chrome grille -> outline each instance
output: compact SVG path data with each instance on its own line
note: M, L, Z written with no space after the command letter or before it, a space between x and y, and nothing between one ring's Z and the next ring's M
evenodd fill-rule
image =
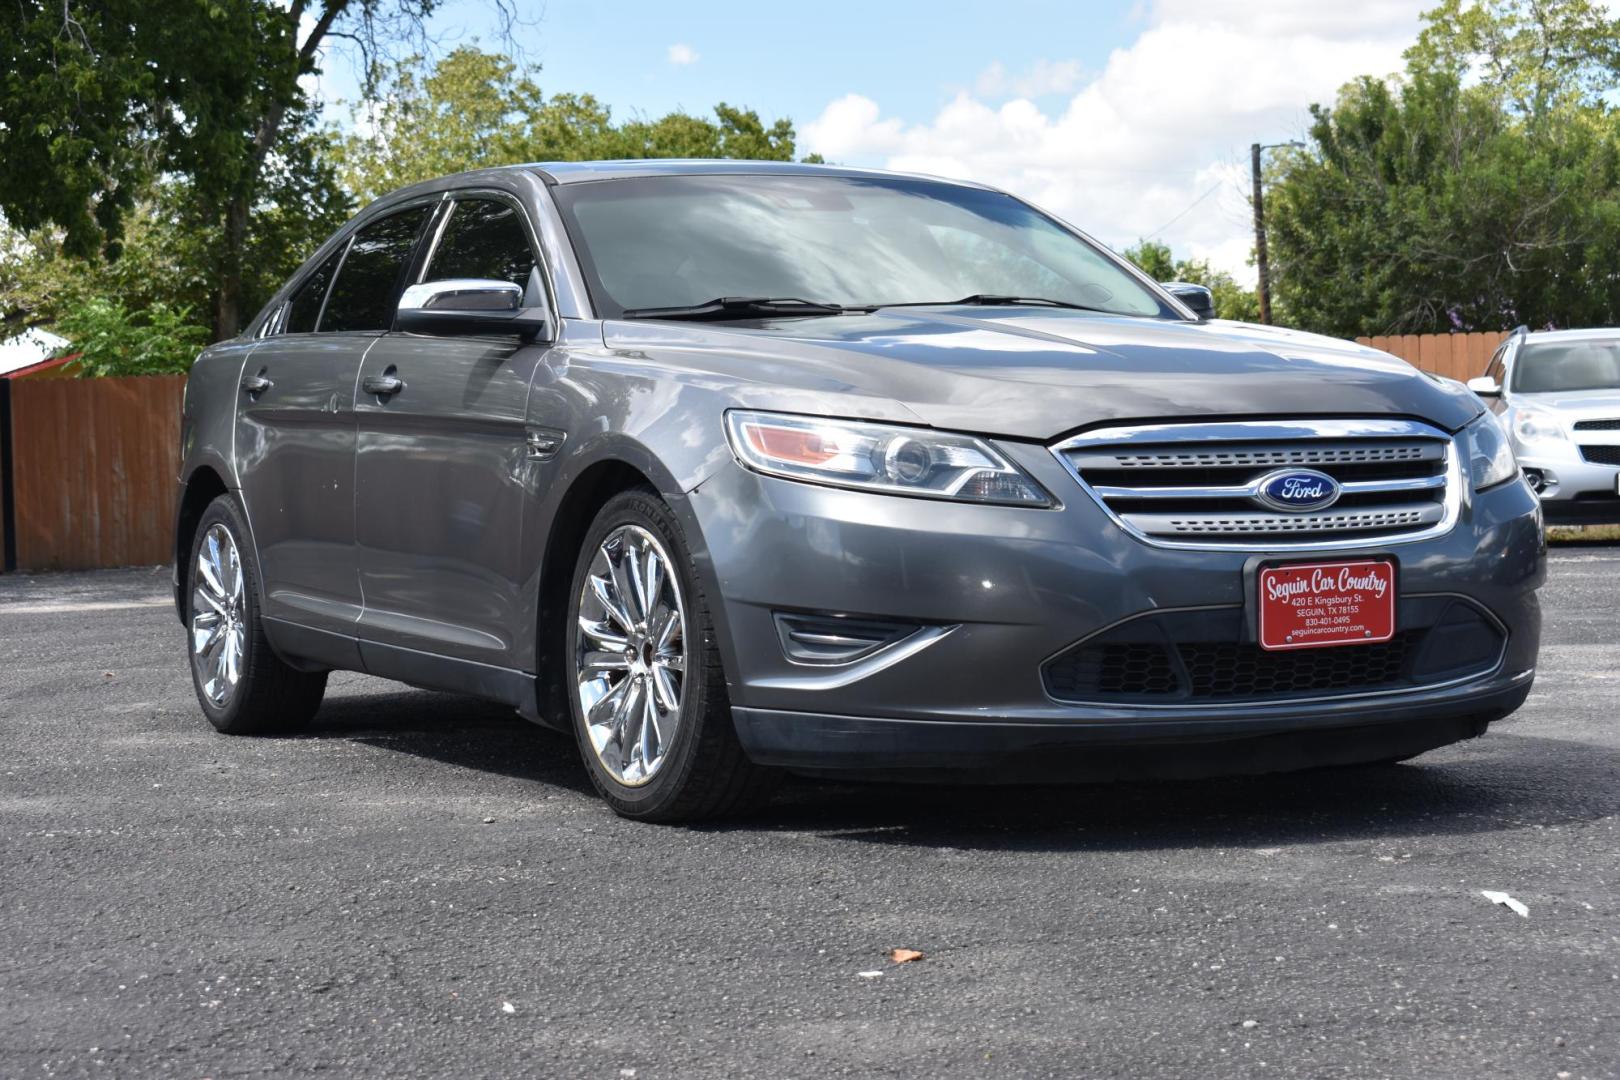
M1392 446L1355 446L1283 449L1279 448L1245 448L1217 451L1166 451L1085 455L1085 461L1124 468L1254 467L1314 466L1332 464L1419 460L1426 456L1439 457L1438 453L1422 445L1396 445Z
M1088 492L1127 531L1149 543L1175 547L1245 549L1365 547L1439 534L1454 525L1460 501L1460 468L1448 434L1417 422L1324 420L1148 425L1092 431L1059 444L1053 451ZM1341 489L1337 501L1328 507L1297 513L1279 509L1259 499L1260 482L1276 469L1303 467L1331 476Z
M1168 533L1242 535L1258 533L1329 532L1401 528L1439 520L1440 508L1437 504L1418 510L1396 510L1341 514L1303 514L1295 516L1233 515L1214 517L1179 517L1172 515L1130 515L1138 525L1156 536Z

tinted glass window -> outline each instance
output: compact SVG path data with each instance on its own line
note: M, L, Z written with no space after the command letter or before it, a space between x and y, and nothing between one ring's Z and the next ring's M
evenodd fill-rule
M316 269L293 297L283 333L309 333L315 330L321 307L334 273L343 253L344 247L340 245L334 253Z
M1487 368L1486 375L1496 380L1499 386L1504 383L1505 368L1504 364L1507 345L1503 344L1494 354Z
M1543 344L1527 344L1521 347L1515 364L1513 389L1521 393L1590 391L1620 389L1620 340L1585 339Z
M392 324L399 284L419 230L430 209L422 206L391 215L370 224L357 233L338 274L319 327L321 332L385 330Z
M492 200L470 199L456 202L450 221L436 248L424 279L429 281L462 278L504 280L526 288L536 261L519 211L505 203Z
M789 297L848 306L950 302L976 293L1041 298L1127 315L1180 318L1117 260L1020 201L998 192L922 180L825 176L654 176L557 186L555 194L601 313L612 318L629 309L686 306L730 296Z

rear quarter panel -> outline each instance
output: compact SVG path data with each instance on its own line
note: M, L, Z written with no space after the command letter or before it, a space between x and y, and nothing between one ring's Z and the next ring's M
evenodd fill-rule
M214 469L229 489L239 487L235 471L233 450L237 388L246 359L260 346L258 342L234 340L212 346L201 354L192 369L186 386L181 429L181 469L179 479L183 486L198 469L205 466Z

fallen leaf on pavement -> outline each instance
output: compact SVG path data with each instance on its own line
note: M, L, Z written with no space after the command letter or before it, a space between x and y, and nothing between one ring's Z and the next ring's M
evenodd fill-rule
M1504 892L1498 892L1487 890L1482 890L1482 895L1492 903L1505 906L1522 917L1528 918L1529 910L1526 905Z
M888 956L894 963L901 964L923 959L925 954L919 951L905 948L893 948Z

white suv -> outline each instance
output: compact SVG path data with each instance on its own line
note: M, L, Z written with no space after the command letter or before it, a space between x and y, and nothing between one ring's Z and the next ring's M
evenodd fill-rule
M1549 524L1591 524L1620 523L1620 375L1620 329L1563 330L1531 333L1520 329L1495 352L1485 375L1468 381L1469 388L1487 400L1508 429L1527 480L1538 495Z

